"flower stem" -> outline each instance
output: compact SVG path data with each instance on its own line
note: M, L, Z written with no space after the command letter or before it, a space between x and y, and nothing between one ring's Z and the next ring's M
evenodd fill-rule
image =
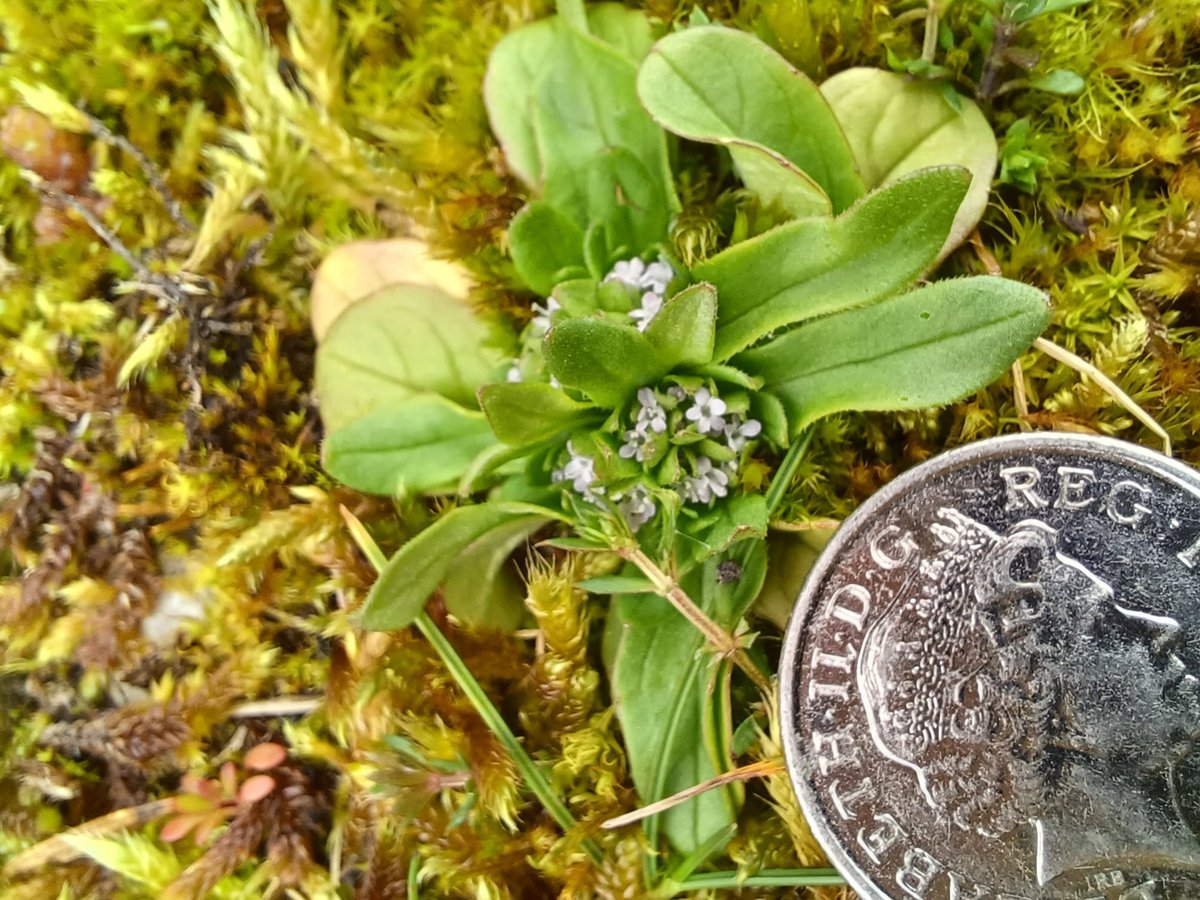
M435 649L460 688L470 701L480 716L512 757L527 785L558 824L565 831L578 827L578 823L561 799L557 796L547 778L528 754L453 646L428 614L423 611L414 619L416 627ZM386 562L386 558L357 518L343 506L341 511L355 541L378 573ZM598 863L604 858L601 850L592 840L586 839L581 843L591 858Z
M722 889L735 889L753 887L785 887L802 886L841 885L846 882L834 868L814 868L810 869L767 869L746 877L735 871L700 873L683 881L670 884L658 895L666 897L703 890Z
M765 496L767 508L768 519L775 513L793 479L800 462L812 441L814 429L809 425L792 444L773 477Z
M748 656L738 639L721 629L687 594L673 578L664 572L637 546L617 549L618 555L637 566L652 584L656 593L665 598L695 627L718 653L733 660L751 679L763 694L769 696L772 689L769 679Z

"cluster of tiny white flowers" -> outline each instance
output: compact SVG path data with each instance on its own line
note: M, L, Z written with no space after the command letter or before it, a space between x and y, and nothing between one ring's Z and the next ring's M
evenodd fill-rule
M639 308L630 311L629 315L635 322L638 329L642 332L662 309L668 284L674 276L674 271L666 260L662 256L655 262L648 264L639 258L634 258L617 262L611 271L604 277L605 282L615 281L642 292Z
M720 439L736 454L763 431L761 422L728 411L727 404L705 387L691 393L676 384L667 389L667 394L681 404L688 403L680 427L685 430L693 423L699 433ZM637 392L637 405L631 428L623 432L623 442L618 451L620 457L644 463L652 456L655 437L668 431L667 413L652 388L644 387ZM706 504L728 496L738 466L735 458L719 464L707 456L697 456L692 463L692 472L674 487L687 503ZM562 468L554 470L552 477L555 482L569 482L573 490L594 504L599 502L597 495L603 494L603 489L596 485L595 459L580 454L568 443L569 458ZM634 532L656 515L657 508L649 488L642 482L621 494L612 495L617 510Z
M624 432L623 436L625 441L618 451L622 458L633 458L640 462L645 462L647 452L651 447L653 435L664 432L667 426L666 413L651 389L643 387L637 393L639 405L633 428Z

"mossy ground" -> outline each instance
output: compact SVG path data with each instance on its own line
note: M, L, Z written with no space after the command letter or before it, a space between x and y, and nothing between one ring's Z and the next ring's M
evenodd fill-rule
M320 423L310 395L313 348L305 302L314 267L330 249L355 238L417 233L473 271L476 303L521 321L529 308L504 253L504 228L524 199L490 138L479 90L489 48L506 31L550 10L546 0L210 0L5 0L0 18L0 142L9 159L0 159L0 448L5 580L0 586L0 861L97 816L177 794L182 772L207 776L266 739L291 748L273 793L208 844L159 842L156 823L116 832L1 884L2 897L312 896L404 897L419 879L421 897L639 897L643 843L637 827L601 834L595 823L637 805L594 651L600 607L590 606L548 562L529 605L538 633L473 635L441 619L458 651L550 772L587 833L562 835L519 784L515 767L418 634L362 634L351 618L373 576L342 525L339 504L363 519L387 551L434 509L361 497L332 484L319 468ZM1084 92L1067 98L1025 88L1019 65L1002 64L982 106L1000 135L1022 117L1030 127L1003 150L1008 183L998 185L979 236L1006 275L1045 288L1055 303L1049 339L1094 362L1170 432L1178 457L1200 465L1200 2L1094 2L1036 19L1017 39L1012 59L1085 76ZM1033 351L1022 360L1029 413L1020 419L1009 379L949 409L899 416L843 416L824 423L787 501L788 522L841 516L897 472L947 446L1026 426L1106 433L1152 444L1155 438L1107 395L1072 371ZM903 1L702 2L708 16L756 32L816 79L848 66L918 58L924 18ZM754 785L726 869L815 864L780 783L770 792ZM680 191L686 202L674 239L685 258L720 247L743 198L708 153L693 149ZM964 91L987 64L982 3L960 0L948 9L938 61ZM200 616L153 643L146 621L171 602ZM664 20L688 15L691 2L648 0L644 8ZM987 255L964 246L945 268L981 272ZM306 716L253 705L282 697L316 701ZM147 156L180 206L173 211L131 147ZM130 259L102 240L81 216L92 217L131 253ZM595 865L580 849L585 835L601 842L604 862Z

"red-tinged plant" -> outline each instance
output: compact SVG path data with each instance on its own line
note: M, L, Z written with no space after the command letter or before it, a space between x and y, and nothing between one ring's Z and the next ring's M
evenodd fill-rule
M188 773L181 778L181 793L176 799L177 814L165 823L160 833L161 840L169 843L177 841L191 833L198 844L206 842L214 830L239 811L264 799L274 791L277 785L274 778L266 774L256 774L240 779L238 767L231 761L223 764L217 779L207 779ZM286 747L270 742L257 745L248 751L241 762L244 769L261 773L279 766L287 757Z

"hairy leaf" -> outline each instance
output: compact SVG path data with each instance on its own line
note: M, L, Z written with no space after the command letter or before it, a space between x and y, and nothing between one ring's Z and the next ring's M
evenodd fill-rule
M851 68L825 80L820 89L840 123L868 188L887 183L929 166L960 165L971 171L972 181L938 259L943 257L963 241L983 215L997 162L997 143L990 125L973 101L960 96L956 108L947 103L937 83L910 80L899 74L872 68Z
M713 355L718 298L716 289L710 284L696 284L682 291L669 300L644 330L645 336L656 352L663 366L670 370L680 366L701 366L711 362Z
M544 202L535 201L526 205L512 220L508 234L511 257L518 274L528 287L540 295L548 296L558 283L568 279L584 277L587 273L583 250L584 233L574 220Z
M559 514L543 508L523 503L490 502L451 510L409 541L386 563L368 596L363 613L363 626L373 630L388 630L407 626L421 612L427 599L444 580L463 552L489 532L517 521L532 525L562 518Z
M1045 328L1050 314L1044 293L1030 286L997 277L982 276L942 281L870 307L847 311L808 323L738 358L739 365L764 378L764 388L777 396L785 407L793 434L820 417L839 411L914 409L953 402L1000 376Z
M375 410L331 432L323 445L324 466L334 478L357 490L389 496L453 488L478 454L494 444L495 440L484 414L461 407L436 394L426 393Z
M334 321L317 353L315 380L322 418L328 431L336 430L375 409L401 402L425 391L437 393L461 405L474 407L477 387L490 380L506 355L489 345L491 334L465 303L434 287L396 284L354 304Z
M923 170L872 192L836 219L818 218L794 220L732 247L693 267L693 276L716 286L719 309L714 358L725 359L776 329L801 320L877 301L906 287L932 263L943 244L967 188L970 175L958 166Z
M653 47L638 73L638 94L644 106L663 127L685 138L729 146L748 186L768 199L799 195L784 205L795 214L819 213L820 193L826 194L833 212L841 212L862 194L864 188L849 147L832 112L815 85L755 36L721 26L689 28L663 38ZM802 173L818 188L804 196L803 181L796 173Z
M480 391L480 403L497 438L504 443L516 446L531 445L554 437L576 426L596 410L591 405L572 400L563 391L548 384L547 383L498 383L484 386Z
M622 403L640 387L657 382L669 369L658 356L653 346L644 335L625 323L595 317L564 320L554 325L548 333L543 344L545 360L549 371L565 386L581 390L600 406L614 407Z

